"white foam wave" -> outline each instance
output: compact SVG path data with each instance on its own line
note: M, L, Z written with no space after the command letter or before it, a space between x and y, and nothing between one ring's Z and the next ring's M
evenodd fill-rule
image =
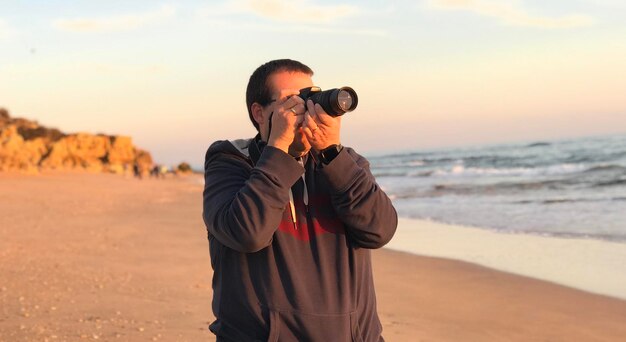
M534 176L555 175L579 172L584 170L588 167L583 164L562 164L538 168L484 168L466 167L460 164L457 164L448 169L440 169L435 171L432 175L439 176Z

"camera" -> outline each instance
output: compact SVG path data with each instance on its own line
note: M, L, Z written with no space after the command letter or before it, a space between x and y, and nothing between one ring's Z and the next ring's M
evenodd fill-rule
M348 112L352 111L357 107L358 99L356 92L351 87L344 87L331 89L323 91L318 87L313 86L313 87L304 88L300 90L299 97L306 101L310 98L315 104L319 103L326 113L334 117L343 115Z

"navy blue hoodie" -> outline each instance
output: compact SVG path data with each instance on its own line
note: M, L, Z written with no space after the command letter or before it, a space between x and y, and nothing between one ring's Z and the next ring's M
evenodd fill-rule
M203 217L208 231L213 277L213 311L216 319L209 327L219 341L324 341L382 341L382 327L378 318L372 273L370 249L382 247L393 237L397 224L397 214L388 197L376 183L369 169L369 163L350 148L345 148L327 165L318 162L312 153L299 160L271 146L261 147L257 139L232 141L216 141L207 151L205 165L205 187L203 195Z

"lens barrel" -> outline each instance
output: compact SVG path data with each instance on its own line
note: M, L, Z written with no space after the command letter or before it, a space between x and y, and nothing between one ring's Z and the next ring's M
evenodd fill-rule
M319 103L325 111L328 114L332 116L340 116L355 109L358 103L358 98L356 93L351 87L343 87L339 88L336 88L323 91L315 91L307 88L308 91L304 93L301 90L301 95L305 100L310 99L315 103Z

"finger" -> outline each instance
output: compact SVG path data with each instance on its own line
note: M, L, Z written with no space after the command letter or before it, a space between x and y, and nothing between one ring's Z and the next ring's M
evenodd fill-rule
M313 140L315 139L313 133L310 128L302 126L302 130L308 140Z
M335 120L337 120L337 117L333 117L327 114L319 104L315 104L315 106L317 117L320 123L327 126L332 125Z
M278 110L279 111L285 115L303 115L305 111L305 107L303 102L301 101L290 101L288 100L283 103L279 105Z
M308 127L310 128L312 123L312 119L310 115L307 110L304 115L305 118L303 124L304 127Z
M298 126L302 125L302 123L303 123L305 119L305 115L303 114L299 115L296 116L295 124Z
M308 120L307 126L311 131L312 135L315 135L316 131L319 129L319 125L315 122L311 116L309 114L308 118L309 122Z
M283 107L288 109L300 104L304 104L304 100L295 94L296 95L292 94L287 97L285 97L283 101L279 102L279 105Z
M306 103L307 107L307 110L311 118L316 124L319 123L315 106L312 100L308 100Z
M307 111L306 110L304 103L299 103L289 109L293 114L298 115L305 115L303 114Z

